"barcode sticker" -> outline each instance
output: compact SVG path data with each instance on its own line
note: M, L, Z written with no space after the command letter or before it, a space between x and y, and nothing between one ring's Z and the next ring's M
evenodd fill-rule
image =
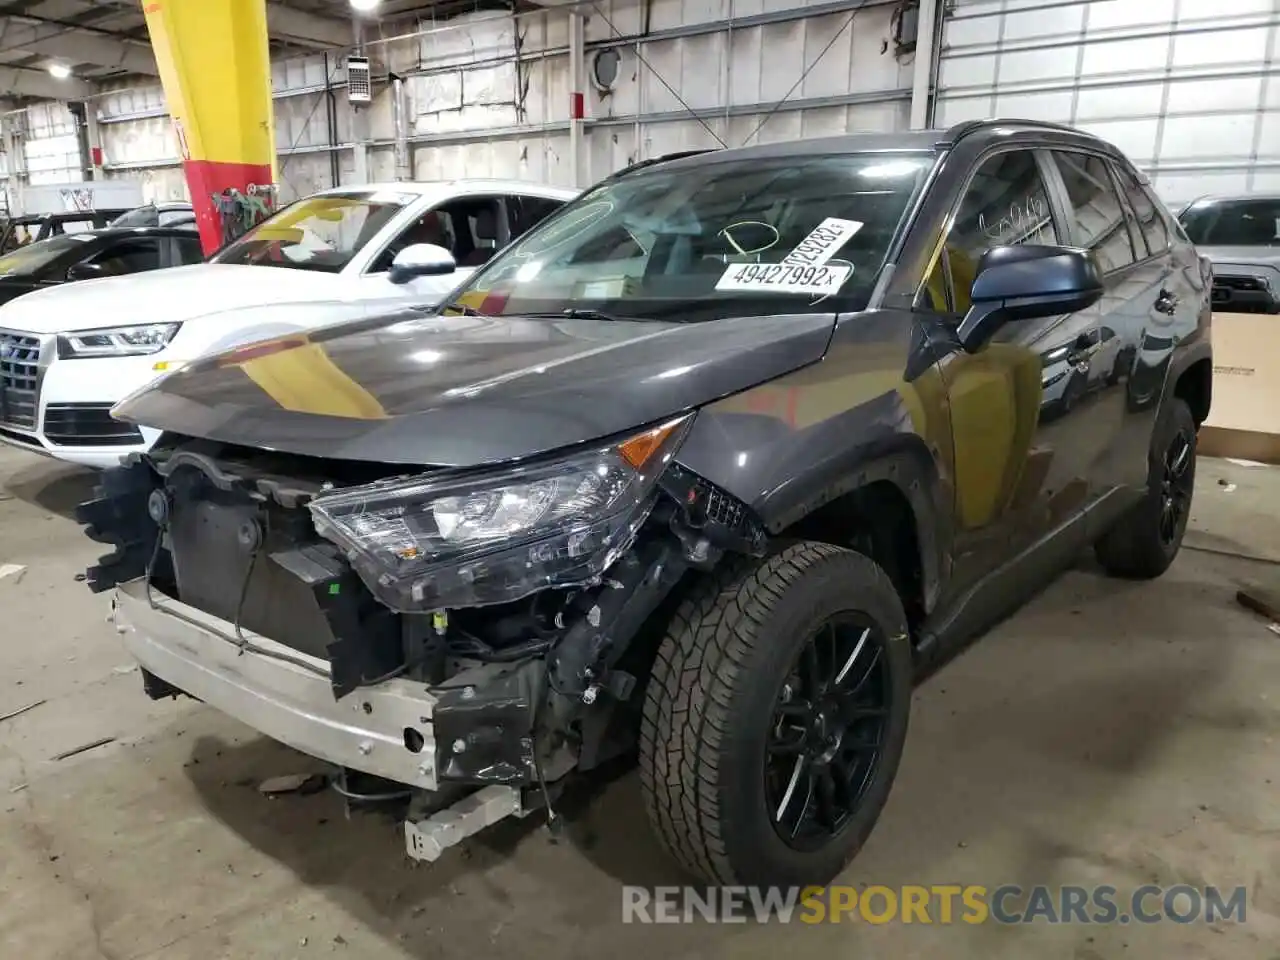
M864 226L863 222L836 218L826 218L781 261L785 264L799 266L816 266L824 264L829 260Z
M828 296L837 292L852 273L852 268L846 264L808 266L783 263L770 264L731 264L715 285L717 290L743 290Z

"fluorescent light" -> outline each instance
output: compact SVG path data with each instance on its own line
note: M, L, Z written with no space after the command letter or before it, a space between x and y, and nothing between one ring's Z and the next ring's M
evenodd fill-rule
M368 12L377 8L380 4L382 0L349 0L351 7L355 10L362 12Z
M58 79L68 79L71 75L71 68L65 64L55 62L49 64L47 68L49 74Z

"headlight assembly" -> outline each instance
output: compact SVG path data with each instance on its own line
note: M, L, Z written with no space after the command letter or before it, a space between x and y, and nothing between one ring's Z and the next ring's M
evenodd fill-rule
M172 340L180 327L180 323L158 323L68 332L58 336L58 355L60 359L131 356L152 354L160 351Z
M514 601L544 588L588 582L603 573L628 546L652 507L654 484L681 441L692 419L686 416L632 436L622 442L540 464L465 475L399 478L319 496L309 503L317 533L342 548L362 579L383 604L403 613Z

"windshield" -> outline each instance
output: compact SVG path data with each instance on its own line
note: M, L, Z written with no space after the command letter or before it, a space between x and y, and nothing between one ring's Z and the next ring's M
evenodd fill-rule
M499 315L591 310L626 319L704 320L769 313L862 310L911 201L935 159L931 153L866 154L707 161L674 169L642 170L596 188L534 228L460 288L454 303Z
M1180 220L1191 242L1196 245L1213 246L1261 246L1270 247L1280 245L1280 198L1255 198L1249 199L1210 201L1194 204L1180 216Z
M73 234L57 236L20 247L0 257L0 276L30 276L40 271L82 244L94 238L92 234Z
M296 202L275 213L228 246L213 258L213 262L283 267L333 273L340 272L379 231L414 199L414 195L395 192L363 192L314 196Z

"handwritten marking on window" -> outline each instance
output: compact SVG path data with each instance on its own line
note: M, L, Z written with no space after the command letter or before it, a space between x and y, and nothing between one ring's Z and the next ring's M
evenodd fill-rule
M1033 195L1028 197L1021 203L1016 201L1010 205L1007 212L993 226L988 226L986 212L979 213L979 228L987 239L994 242L1020 242L1033 236L1048 222L1049 217L1045 200L1041 196Z

